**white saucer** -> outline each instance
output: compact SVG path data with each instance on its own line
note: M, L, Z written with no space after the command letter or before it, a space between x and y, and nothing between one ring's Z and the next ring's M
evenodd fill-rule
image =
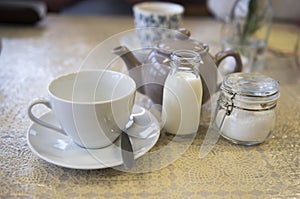
M60 166L75 169L99 169L117 166L123 163L121 155L120 142L119 138L115 143L107 147L99 149L85 149L78 146L67 136L34 123L29 128L27 132L27 142L32 152L40 158L48 162ZM160 127L156 118L147 110L139 106L135 105L133 111L135 120L144 126L146 128L138 128L139 124L133 124L130 130L136 134L134 137L130 137L133 147L135 159L141 157L155 145L160 135ZM58 123L53 113L51 111L39 117L43 120L57 125ZM138 129L142 131L147 131L147 138L137 138L138 133L133 130ZM141 131L141 135L146 134Z

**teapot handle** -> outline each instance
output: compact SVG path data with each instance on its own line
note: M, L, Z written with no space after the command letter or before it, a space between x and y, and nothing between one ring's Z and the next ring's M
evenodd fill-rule
M234 58L236 63L235 67L233 72L241 72L242 70L243 65L242 62L240 55L237 50L232 49L228 48L224 50L217 53L214 58L213 57L215 63L217 66L218 67L219 65L225 58L230 56Z

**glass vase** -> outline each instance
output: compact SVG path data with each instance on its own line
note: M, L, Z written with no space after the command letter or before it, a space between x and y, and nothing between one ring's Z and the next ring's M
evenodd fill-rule
M241 55L244 61L245 69L244 71L247 72L255 71L262 68L264 64L265 54L267 47L270 29L271 28L273 12L271 2L270 0L237 0L234 4L229 16L226 19L222 29L221 41L223 48L231 47L237 49ZM252 49L253 52L249 53L249 49Z

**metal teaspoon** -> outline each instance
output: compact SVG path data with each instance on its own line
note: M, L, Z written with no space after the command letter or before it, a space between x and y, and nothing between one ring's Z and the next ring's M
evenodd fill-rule
M127 133L126 132L132 125L134 122L133 118L132 120L131 118L128 123L126 125L124 129L121 134L121 153L124 167L126 168L124 169L129 169L133 168L135 163L133 150L132 145L132 144Z

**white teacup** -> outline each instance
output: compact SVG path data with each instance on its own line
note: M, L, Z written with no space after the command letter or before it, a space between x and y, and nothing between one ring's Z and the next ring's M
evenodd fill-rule
M135 27L137 30L137 35L142 45L142 46L153 47L155 43L161 40L173 37L174 31L172 31L180 27L182 20L182 16L184 12L184 7L179 4L168 2L144 2L140 3L134 5L133 10L135 23Z
M39 99L32 101L28 108L28 114L31 120L41 125L65 134L69 136L78 145L85 148L100 148L105 147L113 143L118 137L129 120L133 107L136 89L136 85L133 79L125 74L108 70L97 70L93 71L82 71L61 76L55 79L49 84L48 89L49 99ZM33 114L32 109L36 104L43 104L53 111L61 126L57 127L41 120Z

